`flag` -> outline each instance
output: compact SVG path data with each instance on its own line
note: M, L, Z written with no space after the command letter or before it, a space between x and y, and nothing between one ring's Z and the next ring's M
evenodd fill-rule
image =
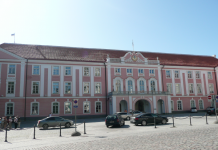
M15 36L15 32L14 34L11 34L11 36Z
M134 44L132 39L132 45L134 48Z

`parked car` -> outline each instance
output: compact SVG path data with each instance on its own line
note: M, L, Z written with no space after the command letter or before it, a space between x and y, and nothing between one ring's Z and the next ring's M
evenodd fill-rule
M148 124L154 124L154 118L155 116L155 121L157 125L159 123L166 124L168 121L167 117L162 117L158 115L151 113L144 113L146 114L141 114L135 117L131 117L131 118L130 122L136 125L136 127L139 123L140 124L144 126Z
M191 113L195 113L193 112L197 113L197 108L196 107L192 107L190 110Z
M215 108L213 107L207 107L206 110L209 110Z
M140 115L138 114L143 114L143 112L136 110L134 111L133 111L129 113L129 117L134 117Z
M124 125L125 125L125 121L124 120L121 116L122 115L116 114L112 114L114 115L108 115L105 120L105 124L107 127L112 126L120 126L120 127Z
M206 109L207 113L207 114L212 115L210 114L215 114L215 108L213 106L212 108ZM216 113L218 113L218 109L216 109Z
M48 129L48 127L53 127L60 126L60 122L61 124L61 126L66 126L64 127L68 128L73 125L74 125L74 122L71 120L65 119L61 117L55 116L51 116L53 117L48 117L41 120L38 120L37 127L40 128L42 127L44 129Z
M118 114L119 115L125 120L126 118L126 120L130 120L129 114L124 112L116 112L114 115Z

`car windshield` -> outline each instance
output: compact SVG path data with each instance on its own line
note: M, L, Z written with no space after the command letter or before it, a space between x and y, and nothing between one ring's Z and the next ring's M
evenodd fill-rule
M151 114L153 118L154 117L158 117L159 116L155 114Z
M107 116L107 119L116 119L118 117L115 115L110 115L112 116Z

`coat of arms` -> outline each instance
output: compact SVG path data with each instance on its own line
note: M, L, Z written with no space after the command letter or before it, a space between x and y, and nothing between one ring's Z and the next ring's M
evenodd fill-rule
M132 58L133 61L135 61L139 58L137 56L133 55Z

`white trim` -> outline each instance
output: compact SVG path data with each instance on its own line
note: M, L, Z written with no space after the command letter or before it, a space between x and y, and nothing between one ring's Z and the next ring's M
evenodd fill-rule
M63 85L64 81L64 66L60 66L60 86L59 84L60 88L60 93L59 91L60 95L60 96L64 96L64 83Z
M129 76L133 76L133 68L126 68L126 75ZM132 73L128 73L127 70L130 69Z
M39 115L39 111L40 103L35 101L33 101L32 103L31 101L30 108L31 106L30 111L30 115L33 116ZM33 103L37 103L38 105L38 114L32 114L32 105Z
M20 70L20 97L23 97L23 94L24 94L24 73L26 72L24 71L25 70L25 62L21 62L21 70ZM0 68L0 70L2 69ZM0 72L2 72L0 71ZM0 75L0 76L2 76ZM1 79L1 77L0 78Z
M188 70L186 71L188 79L193 79L193 71L191 70ZM188 72L190 71L191 73L191 78L188 77Z
M213 79L213 76L212 71L207 71L207 80L211 80ZM209 79L208 76L208 72L212 73L211 74L211 78Z
M64 114L72 114L72 109L73 105L72 107L72 103L73 102L69 101L69 98L68 100L64 102ZM70 103L71 105L71 112L70 113L66 113L65 110L65 103Z
M161 73L161 69L162 68L158 67L158 73L159 87L159 91L162 91L162 84Z
M72 76L72 67L68 65L65 65L64 68L64 76ZM70 75L66 75L66 69L67 71L66 67L70 67Z
M150 78L148 81L149 87L149 91L151 91L151 86L150 82L153 81L155 82L155 91L158 91L157 84L157 80L154 78Z
M201 74L201 78L202 76L201 81L202 85L203 95L205 95L205 90L204 81L204 77L203 76L204 72L202 70ZM197 84L195 88L196 90L197 86ZM206 76L205 75L205 77L206 77ZM197 91L196 92L197 94Z
M89 77L91 73L90 66L83 66L83 76L85 77ZM85 68L88 68L88 75L84 75L85 71Z
M59 115L60 113L60 102L59 102L55 100L55 102L54 100L51 104L51 113L54 114L53 111L53 103L58 103L58 113L56 114L55 112L55 115Z
M60 76L61 72L60 69L60 65L52 65L52 75L55 76ZM54 75L54 67L59 67L58 71L58 75Z
M100 82L94 82L94 93L97 94L102 94L102 83ZM96 93L96 88L95 88L97 83L100 83L100 93Z
M14 75L14 78L16 78L17 66L17 64L12 63L8 63L7 70L7 77L10 75ZM9 66L11 65L15 65L15 73L13 74L9 74Z
M6 79L6 97L15 97L16 89L16 80L14 79ZM14 82L14 93L13 94L9 94L8 91L8 82Z
M101 67L100 66L98 67L94 67L94 77L101 77ZM98 68L100 69L100 76L95 76L95 69Z
M60 94L60 81L52 81L52 86L51 91L52 89L52 94ZM58 86L58 93L53 93L53 83L59 83Z
M138 77L140 77L144 76L144 68L140 68L136 69L138 70ZM143 73L139 73L139 70L143 70Z
M208 83L209 92L210 94L214 94L215 93L214 86L214 84L212 83ZM212 85L213 87L213 93L210 92L209 84L210 85Z
M83 78L81 77L83 77L82 72L82 66L78 67L79 69L79 78L78 76L79 80L79 96L83 96L83 85L82 87L83 82ZM76 82L75 83L76 85Z
M188 84L188 74L187 73L183 74L185 75L185 81L186 91L186 95L190 96L189 95ZM183 86L183 92L185 90ZM183 94L184 96L185 91ZM182 83L181 83L182 85L184 84ZM192 75L192 77L193 77L193 76Z
M14 116L15 103L10 101L9 99L9 102L6 102L5 105L5 116ZM7 104L10 103L14 104L13 105L13 114L11 115L7 115Z
M121 68L119 67L113 67L114 69L114 75L117 76L117 75L121 76ZM115 70L117 69L120 69L120 72L118 73L117 74Z
M175 109L174 109L174 101L172 99L170 103L171 103L171 108L170 109L171 109L171 111L175 111ZM171 102L172 102L172 103ZM173 104L173 105L172 104ZM173 108L173 109L172 108Z
M137 81L137 88L139 93L140 91L140 80L143 80L144 82L144 91L147 91L147 85L146 80L142 77L140 77Z
M180 71L180 87L181 87L180 91L183 97L184 95L184 88L183 79L183 75L181 74L185 73L186 76L186 71ZM176 84L175 87L176 89ZM176 91L175 92L177 95ZM186 78L187 80L187 77ZM185 79L184 78L184 80L185 80Z
M65 81L64 84L64 89L63 93L66 94L72 94L72 82L70 81ZM66 91L66 84L65 86L66 83L70 83L70 87L71 87L70 93L65 93Z
M112 96L112 112L113 114L116 113L116 96Z
M176 71L178 70L173 71L175 70L172 70L172 93L175 97L176 94L175 89L175 71ZM176 77L176 79L177 79L177 78Z
M108 75L106 81L107 83L108 81L108 90L107 88L108 92L111 92L111 66L109 64L107 67L108 71ZM105 84L106 84L106 83L105 82Z
M101 114L102 112L102 101L98 101L100 100L96 101L95 102L95 113L97 114ZM101 103L101 112L96 112L96 103L99 102Z
M194 71L195 73L195 78L197 79L201 79L201 71ZM197 72L199 72L199 78L197 78Z
M201 83L197 83L197 85L201 85L200 86L201 90L201 93L198 93L198 86L197 86L197 90L196 88L197 91L197 94L202 94L203 93L202 90L202 84Z
M40 94L40 81L31 81L31 93L32 95L36 95ZM33 93L33 82L38 82L39 83L38 88L38 93Z
M91 90L90 82L83 82L83 94L90 94L91 93L90 89ZM87 83L89 84L89 93L84 93L84 84Z
M178 85L179 89L179 93L176 93L177 94L181 94L181 83L177 83L175 85L175 92L176 92L176 85L178 84L179 86Z
M172 88L173 90L172 86L172 83L166 83L167 87L169 85L171 85L170 88L170 94L173 94ZM167 89L168 91L168 88Z
M189 83L188 86L189 94L195 94L197 96L195 93L196 93L196 91L194 87L194 85L193 83ZM193 86L193 93L190 93L190 84L192 84Z
M211 95L210 94L208 83L208 73L205 73L206 83L206 84L207 95Z
M193 87L196 87L197 86L196 79L196 70L195 72L194 70L195 74L193 77L193 83L194 81ZM193 91L195 95L197 95L197 91L195 90ZM202 76L200 75L199 75L200 77ZM200 73L200 72L199 71L199 73ZM198 77L198 79L199 79L199 78Z
M149 77L155 77L155 69L153 68L151 68L147 71L149 71ZM152 75L150 72L150 70L153 70L154 72Z
M85 101L83 101L83 114L91 114L91 102L87 100ZM84 110L84 102L89 102L89 113L85 113Z
M132 81L133 91L134 93L135 89L135 79L131 78L133 77L129 77L126 79L125 80L126 89L125 87L126 91L128 91L128 81L131 80Z
M204 110L204 100L200 99L198 101L199 110ZM202 101L203 109L200 109L199 101Z
M95 92L95 88L94 79L94 67L90 67L90 88L91 96L94 96Z
M155 114L156 112L157 114L157 108L156 99L156 95L153 95L153 104L154 110L153 108Z
M183 103L182 100L177 100L177 111L182 111L183 109ZM181 107L182 109L180 110L178 110L178 101L181 101Z
M123 79L119 77L117 77L113 79L113 91L115 87L115 85L117 80L120 80L121 86L120 84L121 88L121 91L123 91Z
M174 77L176 79L180 79L180 70L174 70L174 73L172 77ZM175 72L178 71L178 78L175 77Z
M48 66L48 91L47 95L50 96L51 96L52 90L50 85L52 84L52 80L51 71L51 66Z
M20 60L24 60L25 59L12 53L2 48L0 48L0 52L1 51L9 55L11 55L11 56L16 58Z
M196 107L196 103L194 99L191 99L190 102L190 108L192 108L191 103L193 100L194 102L194 107Z
M33 77L35 75L40 75L40 72L41 66L37 64L32 64L32 73ZM34 66L39 66L39 74L33 74L34 72Z
M171 79L172 77L172 75L171 70L165 70L166 78L167 79ZM170 75L170 77L167 77L167 71L169 71Z

